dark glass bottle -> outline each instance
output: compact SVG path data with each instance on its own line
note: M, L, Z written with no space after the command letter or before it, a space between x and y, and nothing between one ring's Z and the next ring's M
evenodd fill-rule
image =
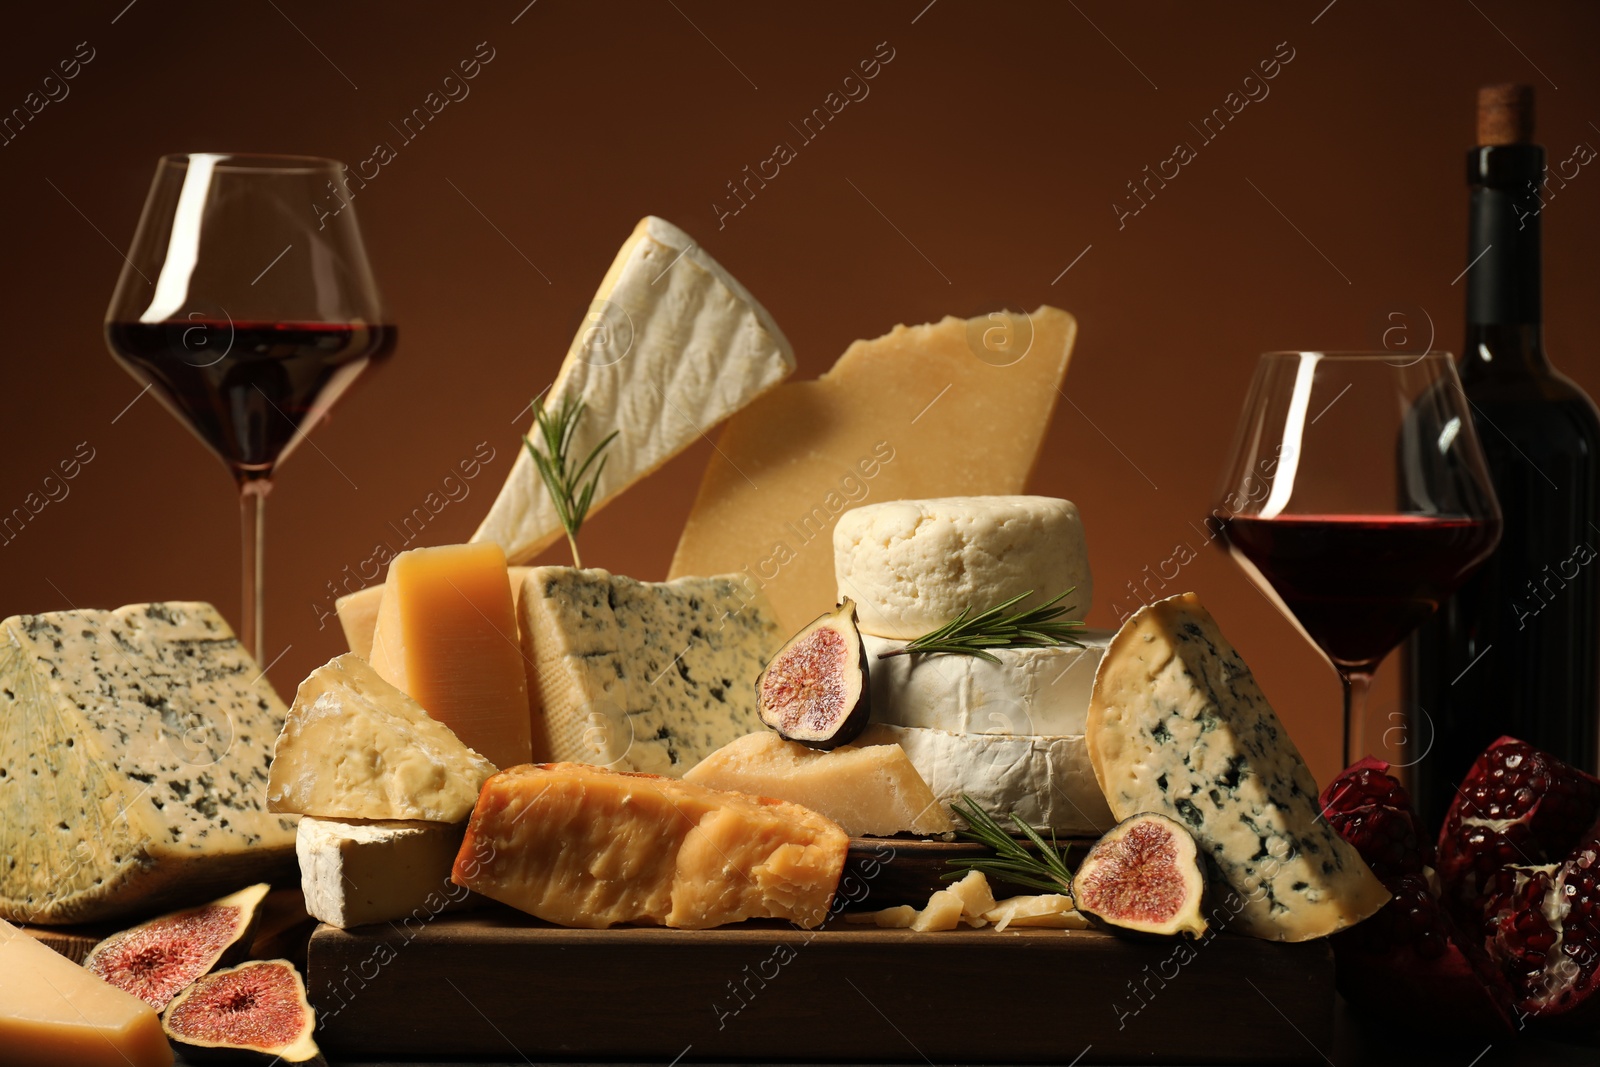
M1503 514L1502 542L1484 566L1417 634L1406 647L1405 684L1417 724L1410 740L1424 755L1415 766L1413 795L1428 826L1437 828L1460 780L1483 748L1500 735L1511 734L1593 773L1596 767L1600 693L1600 418L1587 394L1551 366L1542 346L1540 223L1547 190L1543 148L1532 143L1533 91L1526 86L1496 86L1480 92L1479 145L1468 153L1467 172L1471 193L1465 334L1459 369Z

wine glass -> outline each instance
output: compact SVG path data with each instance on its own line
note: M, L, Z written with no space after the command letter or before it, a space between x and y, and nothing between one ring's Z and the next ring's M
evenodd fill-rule
M1344 688L1343 754L1346 767L1369 752L1365 730L1365 701L1371 677L1383 659L1486 559L1499 539L1501 516L1464 394L1449 353L1275 352L1261 356L1245 405L1231 458L1222 478L1212 520L1233 559L1337 669Z
M275 470L358 377L391 354L396 338L371 273L340 162L316 157L195 153L162 157L105 319L110 353L228 466L240 491L243 552L241 642L263 664L264 505Z

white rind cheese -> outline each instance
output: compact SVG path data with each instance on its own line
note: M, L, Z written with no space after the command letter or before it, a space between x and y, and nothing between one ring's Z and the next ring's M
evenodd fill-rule
M1113 635L1107 631L1083 630L1077 638L1083 647L992 649L999 663L962 655L904 655L879 658L880 654L905 648L907 641L862 635L868 657L872 720L899 726L933 728L955 733L984 733L1058 736L1083 734L1096 668Z
M616 256L543 404L553 412L569 399L585 402L586 411L573 432L570 451L578 463L613 430L621 431L608 449L590 514L709 432L715 426L790 375L795 366L792 348L766 310L684 231L654 216L642 219ZM511 563L527 562L562 535L562 525L527 450L519 444L507 482L471 540L498 542Z
M1036 606L1071 588L1073 592L1061 603L1072 608L1064 617L1080 621L1088 611L1093 590L1083 527L1077 508L1071 501L1037 496L977 496L888 501L845 511L832 530L838 598L856 601L861 631L878 636L910 640L943 626L965 610L979 613L1022 594L1032 593L1015 610Z
M448 823L464 821L470 813L483 783L497 770L491 762L459 740L449 728L431 717L415 700L385 680L361 658L347 653L314 670L302 683L274 748L267 793L272 810L337 819L425 820Z
M292 873L296 817L268 813L266 790L271 747L288 711L216 610L204 603L171 602L127 606L113 611L81 610L14 616L0 623L0 917L35 923L86 923L202 902L247 884Z
M1069 836L1094 835L1110 828L1115 821L1098 789L1083 736L1037 736L951 733L942 730L873 724L854 743L862 745L900 744L939 801L947 807L966 793L981 809L1009 824L1008 815L1013 812L1034 828Z
M307 913L320 921L342 929L378 922L423 922L465 903L472 894L449 880L465 831L465 825L415 821L352 822L306 817L299 822L296 846Z
M764 727L758 715L755 679L784 640L763 597L738 575L645 583L597 569L538 567L529 572L517 607L525 652L536 660L537 696L533 718L535 761L592 763L612 769L679 776L724 745Z
M1088 719L1088 740L1095 773L1114 814L1120 819L1148 811L1167 815L1186 825L1238 896L1232 928L1269 940L1298 941L1328 935L1369 917L1390 897L1354 849L1321 819L1316 782L1243 661L1193 594L1184 594L1142 608L1120 630L1100 664Z

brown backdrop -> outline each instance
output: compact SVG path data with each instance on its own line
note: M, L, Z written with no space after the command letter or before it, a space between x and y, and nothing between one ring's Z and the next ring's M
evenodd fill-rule
M232 617L238 610L236 508L223 470L153 401L105 353L100 323L158 154L182 150L304 152L357 161L388 140L398 151L356 203L402 342L393 364L355 393L285 466L270 505L268 640L272 679L286 696L309 669L343 648L335 623L317 626L328 583L359 561L484 441L496 458L427 529L432 544L466 538L509 467L528 397L550 380L602 271L638 216L659 213L688 229L768 306L796 346L803 376L820 374L851 340L949 314L1053 303L1079 316L1080 340L1033 489L1077 500L1089 525L1101 626L1127 587L1186 542L1195 547L1256 353L1282 347L1377 347L1390 312L1447 348L1458 344L1463 254L1462 150L1472 142L1474 87L1489 80L1527 80L1539 88L1541 137L1558 160L1580 142L1600 146L1600 9L1587 4L1297 2L1244 4L962 3L957 0L771 5L700 0L618 3L513 0L477 5L192 4L112 1L31 9L0 34L0 110L10 110L86 41L94 58L0 153L10 341L0 380L0 511L19 505L83 441L95 458L0 554L0 614L170 598L211 599ZM1323 780L1336 768L1337 686L1332 672L1214 548L1171 584L1199 590L1251 664ZM1600 227L1600 177L1585 169L1546 210L1548 339L1556 362L1592 392L1600 390L1600 353L1593 324L1593 244ZM596 518L584 535L594 562L643 578L662 577L710 446L700 444ZM738 215L718 220L728 182L765 157L883 41L894 58ZM469 89L407 144L391 128L484 41L494 54ZM1293 57L1212 142L1191 130L1274 53ZM1182 139L1199 151L1138 215L1119 220L1113 205ZM1391 664L1376 695L1381 714L1397 701Z

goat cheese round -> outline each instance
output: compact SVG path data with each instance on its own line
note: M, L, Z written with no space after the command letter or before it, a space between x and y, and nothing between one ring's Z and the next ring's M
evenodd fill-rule
M1068 500L1034 496L981 496L895 501L869 505L845 512L835 525L833 538L838 596L856 602L861 632L882 637L912 640L951 621L964 610L982 612L1020 594L1031 593L1016 610L1036 606L1069 589L1067 619L1083 619L1091 604L1092 582L1078 507Z
M999 663L964 655L910 655L879 657L906 647L904 640L862 636L868 659L872 720L898 726L939 729L955 733L1022 735L1083 735L1097 667L1114 634L1110 632L1084 629L1077 634L1080 647L1002 648L990 650Z
M984 811L1009 826L1011 812L1036 829L1066 836L1095 836L1116 824L1099 788L1084 735L1056 736L966 733L874 723L856 741L861 746L899 744L944 808L965 795Z

